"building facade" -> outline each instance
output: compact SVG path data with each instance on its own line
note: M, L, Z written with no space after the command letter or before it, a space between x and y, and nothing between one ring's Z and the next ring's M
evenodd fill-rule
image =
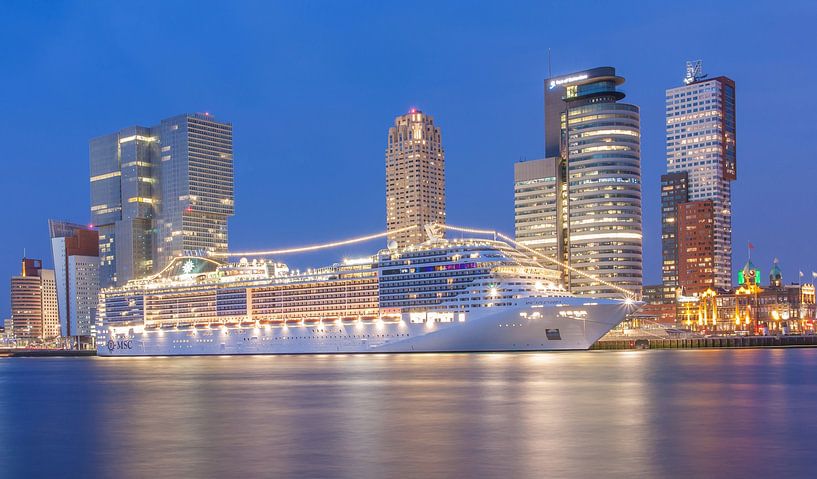
M216 121L209 113L177 116L162 121L159 127L160 166L159 175L160 205L156 225L155 271L159 271L169 264L173 258L187 254L226 252L228 247L227 219L234 214L234 184L232 124Z
M753 335L803 333L815 333L815 285L810 283L783 283L783 275L776 260L768 276L769 280L767 285L761 285L762 273L750 260L738 271L738 287L731 289L708 289L696 295L684 297L678 302L677 325L685 329L711 332L749 334Z
M425 224L446 224L445 167L445 154L442 144L440 128L435 125L433 117L413 108L407 114L396 117L393 126L389 129L386 153L386 219L389 240L397 242L401 246L421 243L428 239ZM405 231L395 231L410 227L415 227Z
M158 163L157 153L159 138L156 129L135 126L107 135L92 139L89 144L91 195L91 220L99 234L100 283L102 287L123 284L131 279L150 274L153 270L153 231L159 199L156 188L158 177Z
M518 164L515 173L516 227L518 241L546 255L555 255L563 272L564 283L574 294L604 297L620 297L623 290L640 296L642 284L642 225L640 157L640 114L637 106L620 102L626 95L617 88L625 81L611 67L600 67L545 80L545 159Z
M664 234L662 222L663 261L665 266L674 264L678 267L687 269L686 277L695 282L687 285L679 272L677 282L671 271L664 273L664 282L667 291L679 288L690 289L686 294L699 291L702 281L715 288L731 288L732 250L732 225L731 182L736 179L736 125L735 82L726 77L708 78L702 74L700 62L688 62L684 85L666 90L666 146L667 170L669 174L685 174L687 179L686 202L710 201L713 213L713 255L710 262L700 262L697 271L694 264L680 265L680 256L689 253L697 254L695 245L686 245L680 240L673 245L673 238Z
M678 276L678 226L677 215L678 205L688 202L688 177L686 172L661 175L661 218L662 252L662 294L664 302L673 302L678 294L679 281Z
M563 242L561 240L560 227L561 223L560 210L562 199L560 193L563 183L559 177L560 162L557 157L518 162L514 166L514 198L515 220L515 240L554 260L545 266L562 270L560 263L564 260Z
M715 268L714 259L716 255L715 228L715 205L711 199L677 204L678 243L683 246L678 251L678 283L683 286L684 293L688 295L699 293L711 288L717 288L714 272Z
M60 334L55 275L54 271L42 269L42 262L38 259L23 258L22 263L21 274L11 278L11 327L13 337L18 340L29 341L42 341L56 339Z
M63 221L49 220L49 226L55 270L60 322L60 335L68 340L73 348L93 348L99 287L99 232L88 227Z
M128 280L145 276L163 268L172 257L188 252L224 252L227 248L227 218L233 214L233 177L232 124L216 121L210 114L183 114L161 121L159 125L151 127L134 126L90 140L91 200L92 222L99 232L100 287L125 284Z

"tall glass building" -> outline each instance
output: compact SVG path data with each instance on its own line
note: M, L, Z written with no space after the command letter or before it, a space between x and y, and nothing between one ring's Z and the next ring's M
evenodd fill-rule
M163 120L158 128L159 134L160 159L158 168L160 204L156 225L155 270L160 271L175 257L185 254L198 254L210 252L226 252L228 247L227 221L234 213L234 186L232 124L217 121L209 114L181 115Z
M731 184L736 178L736 109L734 81L726 77L707 78L702 72L700 60L687 63L684 85L666 90L666 152L667 170L669 174L685 174L688 179L686 202L712 202L711 207L696 208L696 216L700 216L702 211L711 211L712 228L705 246L701 246L702 235L695 235L691 243L684 244L683 231L679 231L677 250L665 246L669 238L664 238L664 264L677 263L677 283L672 283L672 276L664 275L665 288L680 288L689 295L710 288L730 288L732 260Z
M100 287L107 287L152 273L153 269L153 225L159 200L156 188L157 180L157 155L159 139L157 129L135 126L110 134L92 139L89 144L91 199L91 221L99 233Z
M161 270L173 257L186 253L222 252L227 250L227 218L233 214L234 189L233 182L232 124L216 121L212 115L195 113L180 115L163 120L155 127L136 126L90 140L91 204L92 221L99 232L100 286L120 285L130 280Z
M661 177L661 215L662 259L662 302L674 302L680 285L678 265L679 261L678 249L679 233L679 219L678 214L679 206L688 201L688 176L686 172L664 174Z
M545 159L531 165L519 164L516 169L516 227L518 240L545 254L556 255L562 266L565 285L576 294L603 297L620 297L623 289L640 296L642 285L642 228L640 150L640 114L637 106L620 102L626 95L618 88L624 81L611 66L592 69L545 79Z

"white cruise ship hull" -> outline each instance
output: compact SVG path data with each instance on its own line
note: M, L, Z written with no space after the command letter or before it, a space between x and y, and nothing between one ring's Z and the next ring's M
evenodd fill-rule
M449 322L420 318L416 315L403 314L403 320L392 322L379 320L324 324L266 325L243 327L191 328L117 332L98 338L98 355L103 356L150 356L363 353L450 352L585 350L597 340L622 321L627 314L636 308L634 304L610 300L586 300L579 298L552 298L546 301L534 300L529 305L485 308L478 312L470 312Z

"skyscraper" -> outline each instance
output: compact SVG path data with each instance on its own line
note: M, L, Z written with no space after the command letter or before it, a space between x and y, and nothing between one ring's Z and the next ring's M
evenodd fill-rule
M395 240L401 246L420 243L428 239L424 226L431 223L444 224L446 219L445 174L445 155L442 145L440 128L435 126L433 117L415 109L411 109L407 114L396 117L394 124L389 130L386 154L386 195L387 227L389 233L389 240ZM417 226L412 229L400 232L393 232L411 226Z
M92 220L99 233L100 287L117 284L161 270L173 257L186 253L223 252L227 250L227 219L234 211L232 124L217 121L210 114L183 114L160 121L159 125L151 127L135 126L91 140L90 147Z
M99 233L85 226L61 221L49 220L49 230L51 238L55 270L61 336L69 339L74 348L92 347L95 334L95 324L99 285Z
M560 261L564 260L562 242L560 212L562 200L560 193L563 184L559 174L560 162L557 157L515 163L514 174L515 240L541 253ZM551 263L545 265L554 269L561 269L555 264Z
M663 238L664 265L677 263L678 284L674 284L671 275L664 274L665 290L679 287L689 294L700 292L707 288L729 288L731 284L731 182L736 179L736 147L735 82L727 77L706 78L701 69L701 61L688 62L684 85L666 90L666 143L667 171L671 174L685 173L687 177L687 202L711 201L711 205L685 206L685 215L694 210L697 218L711 210L713 230L708 238L697 234L688 236L695 244L686 244L679 230L676 249L668 245L672 238ZM707 254L708 250L712 252L711 258ZM680 216L680 207L676 207Z
M157 222L155 270L160 271L175 257L190 253L226 252L228 247L227 221L234 213L234 186L232 124L216 121L209 113L177 116L162 121L159 127L160 156L159 180L161 199Z
M576 294L604 297L620 297L623 289L639 296L642 285L642 240L640 168L640 117L638 106L619 102L626 96L616 88L625 81L610 67L600 67L545 80L545 159L517 164L515 171L516 231L518 241L548 255L555 255L562 264L565 285Z
M153 248L154 222L159 204L159 197L157 189L158 175L158 152L159 138L157 129L136 126L90 140L91 219L99 234L100 286L105 287L124 283L131 279L150 274L153 270Z
M11 278L11 315L12 333L14 338L24 340L49 340L59 336L59 323L55 275L53 270L42 269L42 262L38 259L22 258L21 274Z
M677 212L679 205L688 202L688 176L686 172L665 174L661 176L661 223L662 245L662 297L665 302L671 302L675 300L679 283L678 274L678 245L679 225Z

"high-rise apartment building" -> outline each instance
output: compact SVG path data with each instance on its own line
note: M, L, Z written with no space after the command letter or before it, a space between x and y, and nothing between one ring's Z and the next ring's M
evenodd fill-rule
M662 233L664 265L677 264L677 285L670 274L664 274L665 290L681 288L687 295L700 292L707 288L731 288L731 239L731 182L736 179L736 110L734 81L726 77L707 78L701 71L701 62L688 62L684 85L666 90L666 146L667 170L669 174L687 174L687 202L710 201L713 219L712 242L705 250L713 252L711 258L700 255L700 235L694 235L695 244L684 244L680 229L676 246L667 245L673 240ZM686 211L694 210L700 213L711 208L707 205L689 206Z
M545 83L545 159L516 164L515 173L516 229L517 240L561 262L565 285L576 294L604 297L620 297L623 289L640 296L642 284L642 240L640 150L640 114L637 106L620 102L626 95L617 88L625 81L611 67L601 67L547 79Z
M386 154L386 196L387 228L390 233L389 240L393 240L402 246L419 243L428 239L425 228L426 224L445 224L446 217L445 174L445 155L442 145L440 128L435 125L433 117L413 108L407 114L396 117L394 124L389 130ZM410 226L416 227L406 231L394 232Z
M662 245L662 292L663 300L667 302L674 301L678 292L679 283L678 250L678 241L679 227L677 211L679 205L688 201L688 176L686 172L665 174L661 176L661 223Z
M57 338L60 334L55 275L54 271L42 269L42 262L38 259L23 258L22 263L21 274L11 278L11 316L12 334L14 338L22 340L46 340Z
M49 226L55 270L59 311L60 335L69 339L72 346L77 348L92 347L95 334L96 311L98 302L99 282L99 232L85 226L62 221L49 220Z
M681 203L677 206L678 244L684 246L678 250L678 282L686 292L701 292L712 286L712 282L714 267L715 248L714 225L715 221L714 200L701 200L691 202Z
M515 239L519 242L561 262L564 258L560 230L560 207L562 202L560 193L563 183L559 177L560 161L556 158L547 158L516 163L514 171ZM552 269L560 269L555 263L545 264Z
M158 126L148 127L135 126L91 140L90 149L92 222L99 232L100 286L106 287L159 271L175 256L187 253L222 252L227 250L227 219L234 211L232 124L217 121L210 114L186 114L162 120Z

